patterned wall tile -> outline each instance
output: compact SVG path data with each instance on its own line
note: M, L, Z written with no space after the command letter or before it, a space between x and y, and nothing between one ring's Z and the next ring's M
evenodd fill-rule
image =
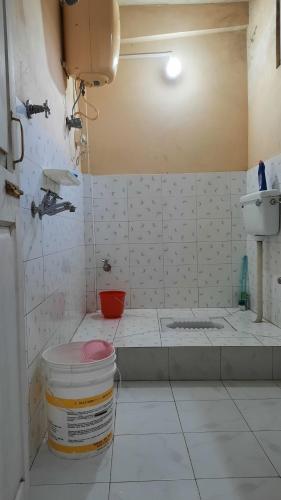
M25 313L28 313L42 302L44 301L45 295L44 285L43 258L40 258L31 260L26 262L24 266L24 272L25 294Z
M196 181L197 179L197 196L204 195L226 195L230 193L230 174L227 172L223 172L219 173L211 173L197 174Z
M163 218L167 220L168 219L196 219L196 197L183 197L180 196L176 197L163 197Z
M166 243L163 245L164 257L164 263L167 267L167 265L173 265L177 266L191 264L195 264L197 261L197 245L194 241L194 243Z
M97 268L96 275L97 273L97 288L100 290L104 289L105 290L115 289L122 290L128 288L130 278L129 273L129 269L120 268L116 267L113 267L110 272L105 272L102 268Z
M109 199L114 198L127 198L127 176L94 176L92 183L92 188L93 198L105 198L105 197Z
M131 308L164 308L164 288L158 289L131 289Z
M231 247L231 242L200 242L198 245L198 264L220 264L231 263L232 256ZM240 242L237 243L240 244Z
M130 267L130 282L131 288L161 288L164 286L163 271L163 266L148 266L144 267Z
M237 218L239 219L232 218L232 230L231 228L232 234L232 240L246 240L247 234L244 224L242 220L242 219Z
M228 218L231 216L230 205L230 196L197 196L197 215L198 219L215 219Z
M239 195L241 196L247 193L247 172L241 172L231 172L230 176L231 186L231 194Z
M134 198L128 198L128 217L129 221L148 221L152 220L161 219L162 221L162 201L161 197L147 195L143 196L138 196Z
M115 244L126 243L128 240L128 222L95 222L95 238L96 244Z
M129 246L126 242L125 244L120 244L118 245L114 244L110 244L96 245L95 247L96 267L101 268L105 264L101 261L104 259L108 259L110 264L115 267L125 268L129 266Z
M197 269L197 265L187 265L183 266L164 266L164 279L165 287L171 287L169 288L178 287L187 287L198 286Z
M128 215L127 198L115 198L109 199L94 199L94 204L93 208L94 220L97 221L128 221Z
M152 266L154 267L163 265L163 251L162 244L129 244L130 266L132 267L137 266L141 266L143 267L148 266Z
M232 269L230 264L222 264L218 265L198 265L198 281L200 287L209 286L216 286L223 285L232 286Z
M165 288L165 308L187 308L198 307L198 288Z
M172 196L173 197L184 196L182 197L189 196L196 196L196 174L190 173L185 174L170 174L162 175L162 185L163 195L168 197Z
M22 249L23 257L23 261L34 259L39 257L43 255L42 248L42 223L38 217L33 218L29 209L24 209L21 211L22 231L22 235L21 239L23 247Z
M197 224L197 236L199 242L214 241L227 241L231 240L231 219L200 219Z
M161 175L133 175L128 177L128 198L135 198L137 195L144 198L148 196L161 196L162 188Z
M205 307L209 308L218 307L232 307L232 287L205 287L203 288L199 288L199 307Z
M164 243L175 242L181 242L183 243L196 241L196 220L163 220L163 239Z
M162 233L162 220L155 220L153 221L135 221L129 223L129 243L161 243L163 238Z
M242 211L240 201L240 195L233 195L232 193L231 198L231 214L233 218L242 218Z

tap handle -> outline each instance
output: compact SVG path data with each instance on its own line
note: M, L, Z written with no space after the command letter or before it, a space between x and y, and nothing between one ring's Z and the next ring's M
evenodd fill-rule
M56 193L48 189L46 189L42 187L41 186L41 190L47 193L50 193L54 198L62 200L63 198L61 197Z

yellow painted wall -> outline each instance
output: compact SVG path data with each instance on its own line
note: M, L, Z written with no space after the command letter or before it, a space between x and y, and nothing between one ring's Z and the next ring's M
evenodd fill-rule
M88 98L100 108L100 120L89 123L90 171L96 174L162 172L174 172L243 170L247 169L247 85L246 30L127 46L122 46L122 52L172 50L181 58L183 66L183 75L177 82L168 82L163 75L165 59L150 59L121 60L116 81L108 87L88 90Z
M276 0L251 0L249 8L250 17L248 35L248 65L249 71L248 75L249 99L249 168L257 164L260 159L266 160L281 153L281 67L276 68Z

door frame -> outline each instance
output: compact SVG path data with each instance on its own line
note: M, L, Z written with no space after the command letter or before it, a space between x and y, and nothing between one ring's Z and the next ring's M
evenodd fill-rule
M1 225L6 225L15 231L16 257L15 269L17 282L17 312L18 334L18 342L20 366L21 429L22 439L22 461L24 474L23 481L20 483L18 492L15 500L29 500L29 454L28 431L29 427L28 410L28 386L26 356L25 328L24 305L24 270L22 255L22 245L21 238L22 232L20 210L20 203L18 201L13 206L5 215L5 219ZM6 16L8 57L9 103L11 112L16 115L16 97L15 74L15 54L13 38L15 27L16 0L4 0L4 5ZM19 173L17 165L14 169L9 168L6 172L5 178L16 184L19 184ZM15 132L15 125L12 125L12 154L16 156L20 146L18 136Z

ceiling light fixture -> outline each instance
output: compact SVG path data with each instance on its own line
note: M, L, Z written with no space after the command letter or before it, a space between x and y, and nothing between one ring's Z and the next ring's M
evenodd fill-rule
M173 56L170 56L166 66L166 76L170 79L175 79L179 77L182 72L182 66L181 62L177 57Z

